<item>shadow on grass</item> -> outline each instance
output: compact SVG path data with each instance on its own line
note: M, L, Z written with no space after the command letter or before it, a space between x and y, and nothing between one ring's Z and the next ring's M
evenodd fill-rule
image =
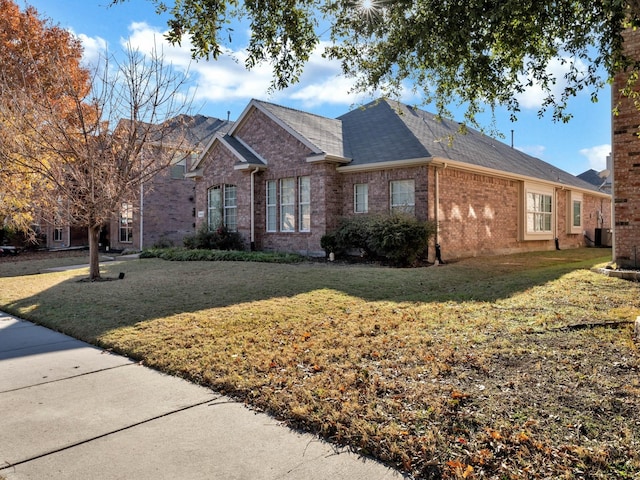
M93 343L103 334L114 329L173 315L282 298L284 302L303 294L310 295L322 290L330 290L371 302L492 302L554 280L574 270L587 268L610 259L610 249L579 249L571 250L470 259L441 266L415 269L396 269L374 266L309 263L289 265L236 262L172 262L150 259L108 264L103 268L104 276L117 277L120 271L127 273L122 281L88 283L79 281L87 273L76 271L26 277L0 278L0 307L13 314ZM9 287L17 289L17 293L7 294Z

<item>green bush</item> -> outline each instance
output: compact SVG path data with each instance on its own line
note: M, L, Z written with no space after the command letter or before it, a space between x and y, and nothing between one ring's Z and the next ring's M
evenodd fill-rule
M139 258L158 258L171 261L246 261L270 263L295 263L303 261L304 257L294 254L271 252L254 252L204 249L170 248L159 249L159 248L144 249Z
M365 215L350 218L343 220L336 231L325 234L323 247L328 254L330 251L339 254L357 249L370 258L383 259L396 266L408 266L416 264L418 260L425 259L428 251L428 242L435 233L435 222L420 221L411 216L403 215ZM327 250L328 246L333 250Z
M226 226L221 226L211 232L206 224L202 224L195 235L188 236L183 239L183 243L186 248L193 249L236 250L244 250L244 243L241 236L238 232L232 232Z

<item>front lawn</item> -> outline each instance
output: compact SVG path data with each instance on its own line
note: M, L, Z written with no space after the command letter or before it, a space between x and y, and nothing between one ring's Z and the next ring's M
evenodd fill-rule
M414 269L393 269L369 265L343 265L319 263L273 264L242 262L171 262L153 258L104 265L104 275L114 277L125 271L124 280L91 283L79 282L86 270L0 278L0 309L139 359L147 365L215 388L287 421L291 426L314 432L422 478L638 478L640 472L640 356L632 338L632 322L640 313L640 285L590 272L588 267L609 260L610 250L583 249L465 260L443 266Z

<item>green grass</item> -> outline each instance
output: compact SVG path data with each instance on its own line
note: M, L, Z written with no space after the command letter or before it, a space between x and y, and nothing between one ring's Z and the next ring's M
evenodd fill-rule
M126 273L124 281L78 282L88 274L86 270L0 278L0 308L143 361L148 365L222 391L289 422L292 426L314 432L422 478L626 478L640 476L640 363L630 321L640 314L640 286L589 271L590 266L609 261L610 250L582 249L531 254L470 259L442 266L416 269L392 269L369 265L342 265L323 263L272 264L243 262L171 262L153 259L104 264L105 277Z

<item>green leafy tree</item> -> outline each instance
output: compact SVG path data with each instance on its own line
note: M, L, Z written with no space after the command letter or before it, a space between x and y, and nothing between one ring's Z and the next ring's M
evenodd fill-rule
M327 31L332 42L325 52L328 57L340 60L345 74L356 78L357 90L381 91L390 96L398 95L408 81L427 103L434 102L440 113L447 113L451 104L461 104L467 107L466 119L473 124L477 113L485 108L506 107L515 118L519 110L518 94L535 84L547 94L539 113L551 112L555 120L568 121L567 100L586 89L596 102L598 92L617 71L637 66L623 55L622 34L624 28L639 24L640 2L634 0L375 0L176 0L170 8L164 0L150 0L158 10L170 14L168 40L179 44L185 36L189 37L195 58L217 58L232 39L231 19L246 18L251 29L246 66L250 68L264 62L271 64L274 76L273 87L283 88L296 81L321 36ZM558 75L548 66L557 60L564 64L564 72ZM115 4L128 0L111 0Z

